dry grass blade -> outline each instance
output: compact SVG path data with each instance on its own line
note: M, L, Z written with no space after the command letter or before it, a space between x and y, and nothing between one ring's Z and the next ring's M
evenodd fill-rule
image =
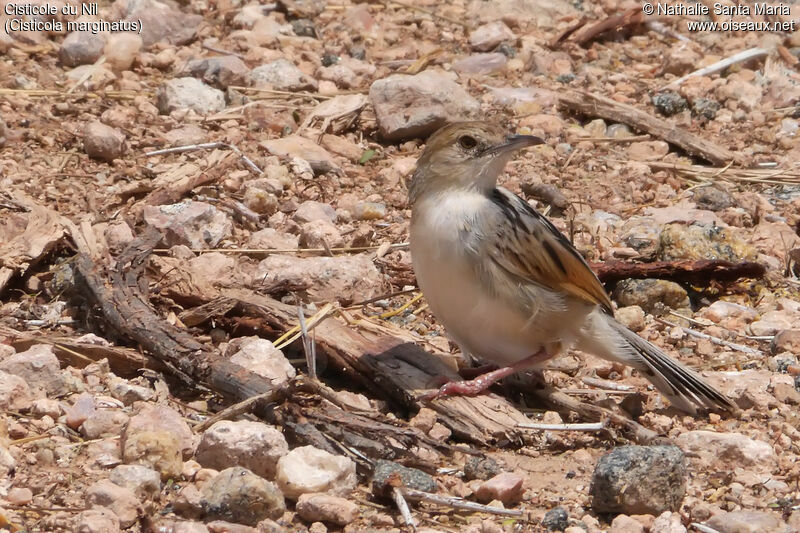
M672 170L682 177L700 181L713 181L719 179L751 183L764 183L780 185L793 184L800 184L800 171L783 169L747 168L734 167L730 165L719 167L712 167L700 165L682 165L652 161L644 163L655 169Z

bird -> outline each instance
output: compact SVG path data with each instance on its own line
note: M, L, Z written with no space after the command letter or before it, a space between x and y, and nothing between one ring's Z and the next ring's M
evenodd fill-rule
M514 193L496 184L506 165L518 150L546 142L537 136L508 134L504 128L488 122L474 121L446 124L429 137L408 184L411 218L409 230L411 259L417 281L431 311L453 341L470 357L500 367L471 380L446 383L426 399L455 395L478 395L501 379L521 371L541 369L546 361L572 348L638 369L677 409L694 415L700 409L735 412L736 404L694 372L616 320L610 298L596 275L570 241L545 217Z

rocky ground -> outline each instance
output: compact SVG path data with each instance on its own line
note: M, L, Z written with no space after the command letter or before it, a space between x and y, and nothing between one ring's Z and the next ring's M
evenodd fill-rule
M0 502L2 531L148 532L409 531L391 489L399 485L520 513L456 510L449 504L407 501L418 531L719 532L800 532L798 380L800 368L800 143L798 139L800 33L740 32L687 33L685 18L631 19L642 8L637 2L506 0L383 2L287 0L277 3L119 0L101 4L98 16L26 17L35 22L139 21L140 34L43 31L0 33L0 144ZM446 121L478 117L548 140L510 163L503 184L549 215L589 261L649 262L707 259L760 263L767 274L726 284L707 278L609 282L619 320L704 375L739 404L741 414L685 416L671 409L640 375L582 354L565 355L543 374L546 381L576 398L633 418L660 436L659 446L634 447L618 432L532 430L513 445L493 434L471 455L434 409L403 406L360 387L332 367L322 372L336 402L380 415L434 442L463 448L400 463L359 455L358 446L321 449L246 411L210 418L229 402L207 387L180 381L168 367L153 371L136 343L106 326L99 310L76 302L64 279L77 249L110 259L151 225L163 233L162 247L149 260L152 303L161 318L277 386L307 372L299 341L277 350L273 342L283 331L260 332L219 317L186 325L186 293L197 296L194 306L229 289L246 289L317 310L330 303L337 321L359 316L454 362L461 359L415 291L407 243L406 182L428 135ZM616 120L569 112L559 101L564 93L581 90L628 105L735 154L731 165ZM753 59L674 84L680 76L757 46ZM524 409L538 423L591 422L541 404ZM605 32L566 34L584 17L591 23L628 13Z

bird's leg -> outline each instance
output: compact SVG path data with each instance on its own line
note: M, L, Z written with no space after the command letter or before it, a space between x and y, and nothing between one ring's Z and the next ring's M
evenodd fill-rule
M443 385L435 392L423 395L420 399L424 401L429 401L441 397L457 395L468 396L474 396L483 392L500 380L516 373L527 369L537 364L550 358L550 355L543 349L536 353L507 367L500 368L483 374L469 381L454 382L450 382Z

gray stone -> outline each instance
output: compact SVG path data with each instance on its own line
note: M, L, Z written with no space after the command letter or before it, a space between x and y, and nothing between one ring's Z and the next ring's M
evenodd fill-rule
M469 34L469 42L471 47L477 51L484 52L492 50L502 43L507 42L514 42L517 38L511 29L502 21L495 21L477 27Z
M181 75L196 77L211 86L223 90L232 85L245 85L248 75L250 71L244 62L236 56L228 55L191 60L186 64Z
M209 114L223 110L226 104L223 92L207 85L193 77L184 77L170 80L161 85L157 92L157 106L161 114L168 114L175 110L191 109L200 114Z
M85 152L92 158L103 161L110 162L122 156L126 150L126 138L125 134L115 128L106 125L98 121L93 121L88 123L84 130L83 140Z
M291 91L303 91L307 90L316 91L318 87L317 81L313 78L307 75L291 62L286 59L282 58L277 60L255 68L249 74L250 83L256 87L261 87L268 86L276 90Z
M208 518L226 520L247 525L254 526L262 520L267 518L276 519L282 516L286 509L283 495L274 483L268 481L241 467L232 467L222 471L215 477L205 484L202 491L201 505Z
M466 480L475 480L473 479L487 480L501 473L501 469L497 462L490 457L472 456L467 459L464 469L464 475Z
M595 469L590 490L593 497L593 509L600 513L650 514L657 515L664 511L679 509L686 490L686 469L683 452L675 446L622 446L611 451L600 458Z
M685 98L673 91L664 91L652 96L652 102L658 112L665 116L673 116L687 109L688 104Z
M714 211L719 211L735 205L734 199L730 193L721 186L716 184L696 189L692 198L699 208Z
M139 499L151 499L157 496L161 489L160 473L143 465L119 465L112 470L109 475L109 479L117 485L131 490Z
M74 67L94 63L102 56L105 45L105 38L101 35L77 31L69 34L63 41L59 50L59 59L62 65L69 67Z
M569 526L567 511L561 507L556 507L556 508L549 510L545 515L542 521L542 525L549 531L563 531Z
M108 15L107 20L121 19L131 21L139 21L141 25L141 30L139 34L145 48L161 40L177 45L185 44L194 38L196 30L203 20L203 16L184 10L176 9L165 3L155 0L119 0L112 5L114 12Z
M385 139L391 141L400 141L429 135L448 122L476 117L480 110L480 104L446 74L435 71L427 70L415 75L396 74L376 81L371 86L369 96L375 110L380 132Z
M194 248L212 248L218 245L220 241L230 235L232 231L232 223L227 215L212 205L202 202L186 201L177 204L154 206L146 206L143 211L143 218L148 224L157 228L164 233L164 241L167 246L184 245Z
M418 469L406 467L394 462L385 460L378 460L375 464L372 481L372 490L374 494L381 496L387 496L392 490L392 480L399 477L403 487L410 488L426 492L436 492L436 482L430 475Z
M627 279L619 282L613 291L613 297L620 307L637 306L649 313L655 309L657 304L662 304L673 309L688 309L691 305L687 292L678 284L670 281L654 279Z

